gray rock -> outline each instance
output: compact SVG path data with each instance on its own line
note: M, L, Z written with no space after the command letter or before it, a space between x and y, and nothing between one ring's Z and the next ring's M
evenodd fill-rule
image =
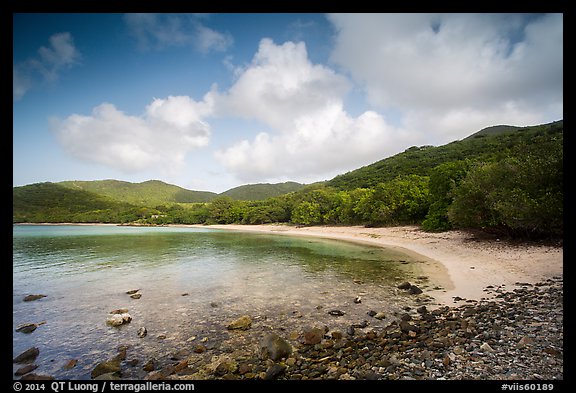
M406 290L411 288L412 284L411 285L408 281L404 282L397 286L398 289L401 289Z
M119 374L121 370L120 363L120 359L114 358L114 359L98 363L91 373L91 378L94 379L101 375L106 374L110 374L115 373Z
M292 352L292 347L289 343L279 336L273 333L269 333L261 341L260 345L261 353L261 357L264 359L270 359L274 361L278 361L283 358L287 358Z
M140 339L141 338L145 337L147 334L147 329L144 327L140 327L137 333L137 335Z
M33 323L26 323L21 325L20 325L16 328L16 332L28 333L26 334L28 334L33 332L38 326L37 324Z
M278 378L286 369L286 366L275 363L267 369L266 374L264 378L266 380L270 380Z
M16 376L21 376L26 374L29 373L39 367L37 366L39 365L32 364L30 364L19 368L15 373Z

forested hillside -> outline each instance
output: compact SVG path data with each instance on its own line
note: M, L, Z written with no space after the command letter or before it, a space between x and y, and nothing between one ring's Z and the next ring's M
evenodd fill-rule
M563 120L553 123L530 127L498 126L486 128L462 140L436 147L432 146L411 147L401 153L337 177L327 182L298 187L297 191L259 200L258 189L272 190L269 185L239 187L205 202L194 203L193 194L151 191L139 196L123 190L123 182L119 182L113 193L103 194L91 193L78 188L80 182L66 182L67 188L46 183L14 188L14 222L60 222L64 221L93 222L131 222L141 224L213 224L240 223L244 224L287 223L299 225L351 225L384 226L408 224L420 224L425 231L440 231L455 228L475 228L513 237L534 238L563 236ZM167 185L161 182L143 182L150 186ZM76 193L65 196L63 189Z

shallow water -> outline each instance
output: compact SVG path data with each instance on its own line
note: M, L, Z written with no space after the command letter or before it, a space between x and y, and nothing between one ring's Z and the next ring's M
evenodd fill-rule
M385 323L365 315L371 310L393 313L411 300L395 287L399 282L414 278L414 267L419 261L394 249L387 249L330 240L235 232L200 228L93 226L27 226L13 226L13 329L24 323L47 321L30 334L13 332L13 357L34 345L40 349L37 373L64 379L89 379L91 371L97 363L115 356L120 345L130 345L130 354L142 364L151 357L161 358L200 341L214 345L236 337L225 328L229 322L244 314L250 315L254 322L249 334L255 335L264 330L281 330L285 336L309 326L324 326L343 331L351 323L370 320L370 329ZM127 307L133 319L131 323L120 327L108 327L105 322L110 310ZM22 301L27 294L45 294L45 298L30 302ZM141 299L131 299L126 291L139 288ZM77 366L67 371L63 367L71 359L78 360ZM338 318L327 313L334 308L347 314ZM146 327L149 334L144 338L138 338L137 329ZM353 302L357 296L363 297L360 305Z

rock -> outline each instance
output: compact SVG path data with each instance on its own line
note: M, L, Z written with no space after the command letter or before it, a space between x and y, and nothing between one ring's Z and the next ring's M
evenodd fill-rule
M416 311L421 314L427 314L428 312L428 311L425 305L418 307Z
M13 359L13 363L28 363L34 361L39 354L39 349L36 347L31 347Z
M151 372L155 370L156 366L156 361L153 357L152 359L150 359L143 365L142 369L147 372Z
M21 376L26 374L29 373L39 367L37 366L39 365L32 364L21 367L15 373L16 376Z
M119 374L121 370L120 365L120 360L115 358L111 360L105 361L98 363L91 373L91 378L94 379L99 376L104 374L117 373Z
M314 345L320 343L325 333L325 329L316 328L312 328L304 331L303 336L303 341L302 339L303 344L308 345Z
M131 295L135 294L141 289L136 289L134 290L130 290L126 292L126 294Z
M379 320L385 319L386 318L386 314L383 312L380 312L376 313L373 317Z
M62 367L67 370L71 369L75 367L78 361L77 359L71 359Z
M398 289L401 289L406 290L411 288L412 284L411 285L408 281L404 282L397 286Z
M419 294L423 293L423 292L420 288L415 285L411 285L411 286L408 291L409 294Z
M287 358L292 352L292 347L289 343L279 336L273 333L268 334L262 339L260 344L261 356L264 359L270 359L274 361L278 361L283 358Z
M250 328L252 323L252 320L248 315L244 315L230 323L227 327L228 330L246 330Z
M366 328L368 325L368 321L364 320L362 322L353 324L350 326L353 326L355 328Z
M535 341L533 339L528 336L523 336L519 341L517 344L518 349L519 348L523 348L530 344L531 344Z
M496 351L487 343L485 342L480 346L480 350L484 351L482 352L487 352L492 353Z
M356 304L360 304L362 300L363 299L359 296L358 296L354 299L354 303Z
M416 332L418 331L418 327L414 325L411 324L407 321L402 320L399 324L400 330L407 333L412 331Z
M144 327L140 327L137 333L137 335L140 339L141 338L145 337L147 334L147 329Z
M330 315L337 316L341 316L345 315L345 312L344 312L340 310L335 310L337 309L328 311L329 316Z
M47 295L39 294L32 294L25 296L23 299L23 301L27 302L37 300L42 298L47 297Z
M202 345L203 344L199 344L195 346L194 345L193 351L196 353L202 353L206 351L207 350L206 346Z
M110 373L101 374L95 378L93 379L95 380L118 380L122 379L113 372Z
M182 293L181 296L189 296L189 293Z
M373 310L371 310L367 312L367 315L371 317L375 317L376 314L377 316L377 312Z
M139 299L143 296L141 294L137 293L135 294L130 295L130 298L135 299Z
M263 379L266 380L270 380L278 378L286 369L286 366L275 363L267 369L266 373Z
M20 380L52 380L56 379L52 376L48 375L42 375L31 373L23 376Z
M227 374L232 373L233 373L238 370L238 365L234 362L224 361L220 363L219 363L217 367L215 368L214 373L216 376L220 376L221 377Z
M20 332L29 334L30 333L34 331L38 326L37 324L33 323L26 323L21 325L20 325L16 328L16 332Z
M114 326L120 326L131 322L132 318L129 313L124 313L120 314L113 314L106 319L106 323L109 325Z

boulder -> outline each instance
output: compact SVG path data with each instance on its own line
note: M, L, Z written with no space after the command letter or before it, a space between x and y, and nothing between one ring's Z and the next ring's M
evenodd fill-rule
M411 285L408 281L404 282L397 286L398 290L399 289L407 290L411 288L412 284Z
M408 293L413 295L416 294L420 294L424 292L421 289L415 285L410 285L412 286L408 289Z
M228 330L246 330L250 328L252 323L252 319L247 315L245 315L231 322L227 327Z
M36 347L32 347L22 353L15 358L13 359L13 363L28 363L34 361L39 354L39 349Z
M39 365L32 364L30 364L19 368L15 373L16 376L21 376L26 374L29 373L39 367L37 366Z
M269 333L260 341L261 357L264 359L270 359L274 361L278 361L283 358L287 358L292 352L292 347L289 343L279 336L273 333Z

